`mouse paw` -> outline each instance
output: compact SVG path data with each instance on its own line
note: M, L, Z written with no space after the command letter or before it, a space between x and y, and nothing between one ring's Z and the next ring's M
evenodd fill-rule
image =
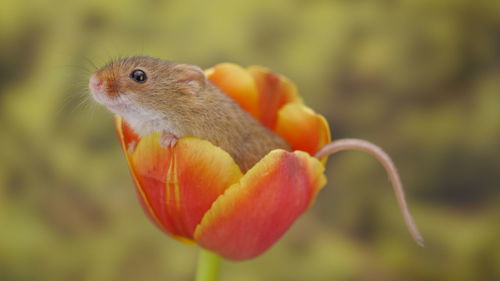
M164 147L174 147L177 141L177 137L174 135L170 133L165 133L161 136L160 141L160 145Z

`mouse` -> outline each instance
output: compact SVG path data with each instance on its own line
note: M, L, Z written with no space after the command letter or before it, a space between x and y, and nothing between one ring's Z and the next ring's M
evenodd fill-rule
M104 106L113 113L121 116L139 136L143 137L153 133L161 133L160 144L164 147L174 147L178 139L185 137L194 137L208 141L229 153L241 170L245 172L252 167L270 151L276 149L282 149L290 151L290 145L282 138L264 126L256 119L240 107L238 103L209 81L201 68L190 64L178 63L162 59L144 56L135 56L112 61L91 75L89 82L89 87L91 95L96 102ZM133 144L128 149L132 152L135 148Z
M197 66L144 56L136 56L112 61L91 75L89 82L90 93L96 102L104 106L110 111L123 117L136 134L143 137L153 133L161 133L160 146L174 149L178 139L185 137L194 137L206 140L226 151L231 156L242 172L247 171L272 150L277 149L291 150L290 146L284 139L273 132L240 107L237 102L208 80L203 70ZM315 155L318 160L344 150L357 150L369 153L383 165L390 179L406 224L412 236L419 245L423 246L424 242L409 211L400 177L390 157L379 147L368 141L357 139L339 139L322 147ZM133 151L136 145L133 141L127 149Z

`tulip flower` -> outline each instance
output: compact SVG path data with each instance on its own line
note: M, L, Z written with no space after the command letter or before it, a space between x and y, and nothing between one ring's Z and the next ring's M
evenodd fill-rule
M389 171L400 203L411 231L420 237L408 212L397 173L388 157L371 144L360 140L346 140L342 143L334 142L330 144L330 131L326 120L303 103L294 84L284 77L273 73L265 68L254 66L246 69L234 64L225 63L206 70L207 78L237 102L263 125L283 138L290 144L292 151L277 149L270 152L244 174L227 152L207 141L193 137L180 138L174 147L164 147L159 144L161 134L154 134L140 138L121 116L116 116L115 121L118 136L130 168L140 202L147 215L160 230L184 243L194 243L207 250L230 260L243 260L253 258L268 250L290 227L297 218L311 206L320 190L327 183L323 173L327 155L343 149L361 149L377 155ZM132 143L136 146L132 152L128 148Z

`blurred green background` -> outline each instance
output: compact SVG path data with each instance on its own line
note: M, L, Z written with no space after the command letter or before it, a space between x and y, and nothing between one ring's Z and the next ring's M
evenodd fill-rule
M0 198L0 281L61 280L123 281L132 280L193 280L197 249L167 238L148 221L140 208L115 134L111 115L88 99L87 81L91 72L114 57L142 54L209 67L219 62L232 61L245 66L255 64L266 66L289 77L296 83L305 101L329 120L334 138L351 137L363 138L379 144L394 158L403 179L412 212L426 240L426 248L420 248L412 241L404 225L384 171L374 159L362 153L344 152L331 158L327 167L328 184L320 194L315 204L270 251L252 261L223 263L221 280L347 280L405 280L500 281L500 2L496 0L383 0L195 1L18 1L2 0L0 11Z

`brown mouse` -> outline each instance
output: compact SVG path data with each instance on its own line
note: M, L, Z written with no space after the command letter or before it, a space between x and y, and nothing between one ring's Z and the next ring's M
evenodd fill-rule
M163 146L174 146L178 138L191 136L207 140L220 147L231 155L242 171L246 171L270 151L278 148L291 150L286 141L259 123L256 119L246 112L231 98L210 82L206 77L202 69L193 65L181 64L150 57L131 57L109 63L91 76L89 83L90 92L95 100L106 107L115 114L121 115L140 136L145 136L155 132L163 133L160 142Z
M132 57L109 63L91 76L89 83L90 92L96 101L105 106L112 112L122 116L138 135L145 136L155 132L163 133L160 141L161 145L174 147L178 138L191 136L207 140L229 153L244 173L270 151L278 148L290 150L289 144L283 139L269 130L244 110L231 98L210 82L199 67L148 57ZM326 145L317 152L315 157L322 158L340 151L349 150L360 150L372 154L385 168L392 183L407 226L417 243L423 246L423 240L408 209L400 178L390 157L379 147L367 141L356 139L340 139Z

